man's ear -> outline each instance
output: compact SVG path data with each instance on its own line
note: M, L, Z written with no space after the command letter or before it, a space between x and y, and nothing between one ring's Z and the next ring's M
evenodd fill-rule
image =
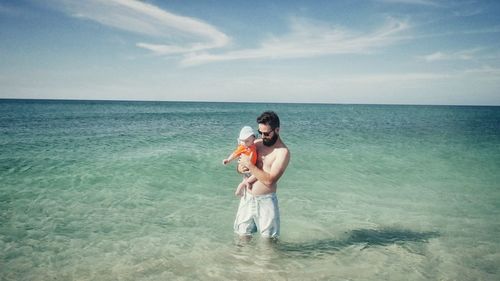
M279 126L278 128L275 129L275 131L278 135L280 131L280 130Z

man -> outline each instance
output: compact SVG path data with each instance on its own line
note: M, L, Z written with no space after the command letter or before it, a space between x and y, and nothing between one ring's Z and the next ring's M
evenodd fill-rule
M278 115L274 112L270 111L265 111L257 119L259 134L263 137L255 142L258 158L255 166L251 161L251 156L242 155L239 163L243 166L247 168L252 175L247 181L247 185L245 193L240 202L234 225L234 231L243 238L247 238L251 237L252 233L259 231L262 237L273 239L278 238L280 231L280 220L278 202L276 194L278 181L285 171L290 160L290 151L280 138L280 123Z

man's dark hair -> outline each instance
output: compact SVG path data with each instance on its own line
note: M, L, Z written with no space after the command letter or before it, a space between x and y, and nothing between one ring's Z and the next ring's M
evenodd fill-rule
M272 129L275 129L280 127L280 121L278 116L275 112L271 111L264 111L257 119L257 123L259 124L263 124L271 126Z

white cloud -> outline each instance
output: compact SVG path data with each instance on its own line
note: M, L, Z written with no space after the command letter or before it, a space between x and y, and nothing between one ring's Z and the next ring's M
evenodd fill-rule
M468 10L458 11L454 11L453 14L454 15L458 17L470 17L479 15L484 13L484 10L481 8L477 8L476 6L476 8Z
M405 21L393 19L389 19L384 26L370 33L364 34L358 34L339 27L332 27L324 24L312 23L308 20L295 18L292 21L290 33L284 36L271 38L261 44L260 48L239 50L218 54L213 54L205 52L201 53L193 53L187 54L181 64L187 66L220 61L254 59L275 59L316 57L325 55L340 54L350 54L371 53L375 49L393 44L401 39L397 35L410 27Z
M475 57L473 56L482 50L484 49L482 48L473 48L475 49L464 50L453 52L443 52L439 51L422 57L421 58L428 62L440 61L451 60L471 60Z
M431 6L435 6L437 7L442 5L437 2L438 1L426 0L378 0L379 2L392 3L404 4L419 5Z
M389 73L385 74L376 74L360 75L349 77L340 78L336 81L342 82L359 83L390 83L399 82L420 81L439 80L444 79L448 79L454 77L454 76L450 74L440 73Z
M486 65L479 68L467 69L469 70L464 71L465 76L466 75L480 75L484 78L486 77L493 78L496 80L500 80L500 68L488 66L489 65Z
M182 54L181 66L190 66L214 62L236 60L306 58L337 54L365 54L373 52L375 49L390 45L405 38L397 36L409 27L406 21L389 18L383 26L371 32L364 33L354 32L341 27L337 27L305 19L295 18L291 20L290 33L273 37L261 43L260 48L250 49L243 49L226 52L217 52L212 50L229 45L230 38L215 27L198 19L177 15L153 5L141 1L125 0L89 0L83 1L61 0L47 0L54 8L61 10L74 17L94 21L106 26L151 37L160 42L137 42L136 46L150 51L158 55Z
M141 42L137 43L138 47L145 48L159 54L164 54L181 53L208 49L222 47L228 44L230 40L228 36L213 26L198 19L177 15L153 5L141 1L125 0L89 0L81 1L59 0L50 0L46 3L52 4L54 8L64 11L72 16L97 22L103 25L126 31L150 36L154 38L170 41L175 40L175 44L156 44Z

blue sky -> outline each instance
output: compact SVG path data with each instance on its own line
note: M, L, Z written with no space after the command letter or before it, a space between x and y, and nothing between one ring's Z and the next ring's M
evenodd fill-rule
M135 100L347 103L378 104L429 104L500 105L500 1L395 0L307 1L256 1L174 0L170 1L92 0L26 0L0 1L0 98L100 99Z

